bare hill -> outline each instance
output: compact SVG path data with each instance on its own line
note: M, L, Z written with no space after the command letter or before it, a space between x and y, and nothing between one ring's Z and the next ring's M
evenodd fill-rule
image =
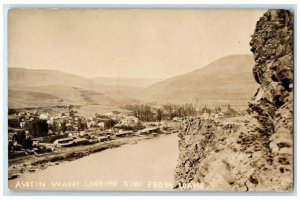
M119 86L102 84L95 80L81 77L76 75L70 74L55 70L42 70L18 68L8 68L8 75L9 97L8 101L9 107L16 108L49 106L74 104L79 105L117 105L118 102L125 101L133 97L135 93L142 89L120 85Z
M200 105L203 104L225 104L246 105L249 99L249 97L253 95L258 87L253 77L252 69L254 65L254 59L252 55L233 55L221 58L202 68L191 72L162 81L146 88L142 98L150 101L154 100L161 103L196 103Z
M14 108L21 108L28 107L26 108L35 107L42 107L62 105L71 105L69 104L82 105L92 104L94 105L98 104L105 105L113 105L116 103L114 99L109 96L99 92L91 90L87 90L80 88L68 86L60 85L52 85L48 86L24 87L10 88L8 92L9 98L9 107Z
M8 79L9 87L25 87L30 86L28 87L38 86L61 85L84 88L93 87L95 87L93 81L87 79L76 75L66 73L56 70L44 70L36 69L14 68L9 68L8 73Z
M18 68L9 68L8 74L9 94L9 107L17 108L24 107L34 107L49 106L73 104L80 105L93 104L112 105L116 102L108 94L104 94L105 91L109 91L109 87L96 83L89 79L55 70L42 70Z

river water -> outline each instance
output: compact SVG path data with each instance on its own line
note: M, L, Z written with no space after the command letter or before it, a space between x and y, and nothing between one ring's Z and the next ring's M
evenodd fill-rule
M169 135L161 135L158 137L146 140L140 141L136 144L127 144L118 148L110 149L87 156L74 161L66 162L56 166L52 166L46 169L32 173L23 174L18 178L9 181L9 187L19 190L84 190L89 191L93 190L112 191L116 190L121 191L167 191L172 190L173 178L174 170L176 166L178 155L178 139L177 134L171 134Z

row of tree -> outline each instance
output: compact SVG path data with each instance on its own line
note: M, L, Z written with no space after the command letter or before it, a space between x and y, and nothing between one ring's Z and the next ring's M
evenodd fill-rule
M166 104L162 106L163 111L165 114L164 116L172 119L172 118L176 117L180 117L193 116L197 115L197 111L195 107L191 104L185 104L181 105L173 104Z
M134 105L125 105L124 108L129 110L133 111L134 116L141 120L142 121L156 121L157 119L156 115L155 117L155 111L154 113L153 108L148 105L143 104L139 105L138 104Z
M155 108L145 104L138 104L134 105L125 105L124 108L133 111L134 116L138 118L142 121L160 121L163 119L172 119L175 117L196 116L197 112L196 108L191 104L178 105L174 104L166 104L164 105L160 108Z
M202 108L197 110L195 106L192 104L185 104L181 105L173 104L165 104L160 107L162 108L156 108L146 104L136 104L134 105L125 105L124 108L133 111L134 116L138 118L142 121L160 121L163 119L172 119L176 117L197 116L206 113L210 114L215 113L217 114L222 112L226 115L229 116L233 116L237 114L235 110L231 108L230 104L227 105L227 108L223 109L221 107L217 106L214 108L209 108L206 106L202 107Z

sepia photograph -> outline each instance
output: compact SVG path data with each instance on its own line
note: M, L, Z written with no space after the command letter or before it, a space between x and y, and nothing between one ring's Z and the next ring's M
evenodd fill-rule
M8 167L8 186L10 191L108 191L227 192L293 192L294 186L294 10L285 9L239 8L195 8L191 9L151 8L123 9L109 8L13 8L8 10L7 23L7 52L8 56L7 79L8 102L7 119Z

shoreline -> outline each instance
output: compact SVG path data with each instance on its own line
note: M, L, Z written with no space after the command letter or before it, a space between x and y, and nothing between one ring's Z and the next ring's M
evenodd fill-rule
M134 144L138 142L138 141L155 138L156 137L142 136L131 136L133 137L120 138L118 139L100 143L70 147L60 148L52 152L39 155L30 155L14 158L8 160L9 167L8 168L8 181L12 180L17 178L23 174L28 173L33 173L37 171L43 170L51 166L58 165L66 161L71 161L76 160L89 155L95 153L108 149L115 148L128 144Z

